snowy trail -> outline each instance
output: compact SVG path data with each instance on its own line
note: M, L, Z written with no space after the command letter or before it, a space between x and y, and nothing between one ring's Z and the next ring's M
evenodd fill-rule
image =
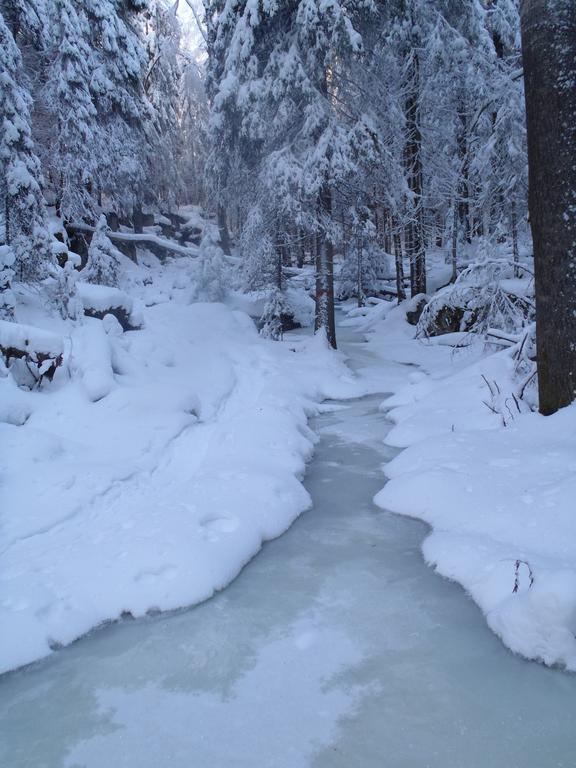
M45 661L0 679L0 764L12 768L132 768L301 768L562 768L574 768L576 752L576 678L514 657L490 631L478 610L460 588L435 576L422 560L419 546L427 530L422 523L382 512L371 501L382 484L381 465L394 454L380 443L389 425L377 407L382 397L372 396L335 407L317 418L314 426L322 436L305 481L315 507L300 517L284 536L268 544L227 589L200 606L184 612L117 624L83 639ZM345 346L356 368L371 366L371 358L348 331Z

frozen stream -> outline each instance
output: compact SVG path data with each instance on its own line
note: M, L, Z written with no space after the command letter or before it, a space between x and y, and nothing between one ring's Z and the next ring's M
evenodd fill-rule
M201 606L175 614L113 625L80 641L43 662L0 679L0 766L13 768L413 768L573 768L576 764L576 677L517 659L489 632L478 610L458 587L439 578L423 563L419 548L425 525L379 511L370 500L383 484L379 466L392 454L380 443L388 425L377 407L382 397L368 397L318 417L315 426L322 438L305 480L315 504L284 536L267 545L229 588ZM349 346L361 366L363 350Z

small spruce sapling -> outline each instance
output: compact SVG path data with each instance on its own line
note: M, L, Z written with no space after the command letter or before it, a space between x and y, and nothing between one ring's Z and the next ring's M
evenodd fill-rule
M283 336L283 317L289 314L289 308L285 296L281 290L275 287L271 289L261 319L262 325L260 333L261 337L277 340L281 340Z
M205 234L200 245L197 265L195 295L196 300L219 302L225 298L224 271L224 262L222 250L214 235L213 231L209 228Z
M113 287L117 287L121 264L119 252L114 246L107 234L110 230L107 224L105 216L101 215L98 222L89 247L87 262L81 276L87 281L91 283Z
M0 320L14 321L15 299L11 286L12 279L14 276L13 266L15 261L15 254L9 246L0 246Z
M54 279L53 302L63 319L79 320L83 315L83 307L80 298L78 297L76 285L79 274L77 268L80 266L81 260L80 256L72 252L68 252L66 260L62 266L55 264L51 266L50 271L51 275Z

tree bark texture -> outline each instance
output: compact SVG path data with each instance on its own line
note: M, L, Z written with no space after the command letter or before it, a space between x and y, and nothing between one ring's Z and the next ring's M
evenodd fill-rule
M537 352L540 412L547 415L575 400L576 384L576 12L574 0L522 0L521 5L521 27L527 121L529 171L529 208L534 247L536 299Z
M316 295L315 332L324 328L329 344L336 349L336 341L334 303L333 254L333 245L326 232L321 229L317 235L316 262ZM331 190L327 184L322 188L319 198L319 203L321 210L321 219L329 219L331 215L332 201Z
M405 232L405 247L410 263L410 272L411 292L412 296L421 293L426 293L426 263L423 224L423 207L422 203L423 187L422 160L422 140L420 126L420 111L419 107L420 85L419 63L417 53L412 50L412 56L405 109L407 137L405 155L408 185L411 193L408 202L408 219Z

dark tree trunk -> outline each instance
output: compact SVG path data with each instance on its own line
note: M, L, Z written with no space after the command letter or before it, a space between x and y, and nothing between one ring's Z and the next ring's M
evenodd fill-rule
M576 381L576 87L576 13L573 0L523 0L521 4L521 25L527 121L529 172L529 207L534 246L538 372L540 411L547 416L575 399Z
M108 225L113 232L118 232L120 224L119 221L119 215L115 212L110 212L106 215L107 223Z
M10 214L10 209L9 196L7 193L4 198L4 207L5 229L5 241L7 245L11 244Z
M460 164L459 196L458 207L459 225L458 229L462 232L465 243L471 244L470 200L469 170L468 133L466 111L464 101L461 106L460 119L460 128L457 139L458 153Z
M395 231L393 235L394 251L395 262L396 280L398 303L406 299L406 295L404 289L404 273L402 247L400 233Z
M317 236L316 261L316 293L315 332L324 328L329 344L336 349L336 341L334 303L333 256L333 245L326 232L321 229ZM321 191L319 198L320 216L321 220L330 219L332 211L332 199L330 187L326 184Z
M383 223L384 232L383 243L384 251L387 253L392 253L392 239L391 235L392 225L392 217L387 211L382 219Z
M411 194L408 202L409 212L405 236L405 247L410 263L411 296L421 293L426 293L426 263L423 226L423 214L422 197L423 191L421 145L422 141L420 126L419 93L419 63L416 52L412 51L411 56L410 77L408 85L408 95L405 106L407 138L405 153L408 183Z
M521 277L521 271L518 265L519 261L518 231L517 224L517 210L516 201L513 199L511 203L511 208L510 221L512 241L512 251L514 266L514 277L517 278Z
M226 212L224 206L218 204L217 213L217 220L220 237L220 245L223 251L226 255L230 255L231 250L230 243L230 237L227 222Z
M141 204L137 203L133 207L133 215L132 220L134 233L142 234L143 230L143 223L144 219Z
M299 268L303 268L306 258L306 241L307 239L304 230L299 230L299 246L297 252L297 265Z
M365 306L365 299L363 279L364 266L363 261L363 238L360 232L357 242L357 306L360 308Z
M459 217L457 201L454 198L452 206L452 232L451 255L452 272L450 282L453 283L457 280L457 265L458 243L458 231Z

